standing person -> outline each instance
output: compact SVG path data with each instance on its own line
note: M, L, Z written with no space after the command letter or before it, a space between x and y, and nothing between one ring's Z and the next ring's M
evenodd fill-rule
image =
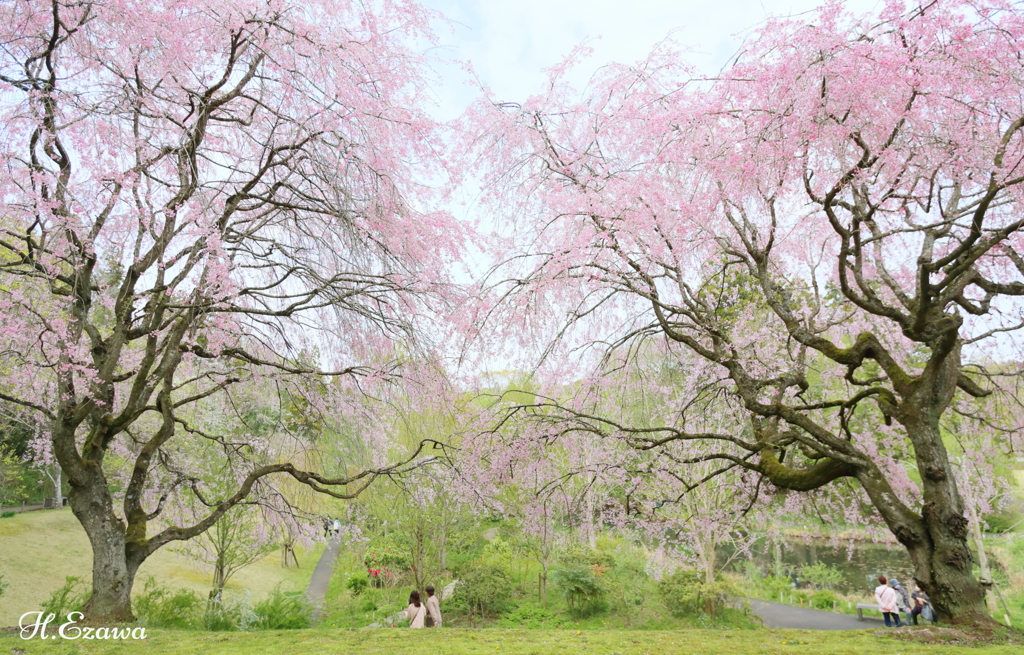
M333 522L333 530L334 536L338 536L340 534L341 526L341 522L339 519L335 518Z
M329 539L331 532L331 523L329 518L325 517L323 521L323 527L324 531L325 539Z
M875 597L883 614L886 627L892 627L892 619L895 619L895 627L901 627L901 620L897 608L897 594L895 590L887 584L887 578L884 576L878 576L879 585L875 590Z
M427 594L426 607L427 608L426 627L441 627L442 623L442 619L439 609L439 600L435 595L435 588L431 585L424 587Z
M409 604L405 612L409 623L409 628L423 628L425 623L426 607L421 601L419 591L413 590L410 595Z
M899 613L905 617L907 623L910 624L910 602L906 591L901 585L897 579L894 578L889 581L890 586L897 592L897 609Z

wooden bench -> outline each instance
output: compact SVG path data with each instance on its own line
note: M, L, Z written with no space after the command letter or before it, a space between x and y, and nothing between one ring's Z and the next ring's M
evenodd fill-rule
M864 620L863 611L866 609L881 612L881 606L875 603L858 603L856 607L857 611L858 619L862 621Z

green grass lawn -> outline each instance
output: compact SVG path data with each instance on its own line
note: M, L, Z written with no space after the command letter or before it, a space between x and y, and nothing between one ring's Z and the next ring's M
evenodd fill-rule
M780 655L787 654L886 655L1020 655L1020 645L992 645L972 648L947 645L929 645L892 640L882 631L856 631L734 630L639 631L503 630L406 630L392 629L332 630L308 630L235 633L152 631L145 641L104 642L23 640L13 635L0 637L0 653L25 651L26 655L102 654L117 655L152 654L239 655L253 653L264 655L422 655L427 652L445 655L485 655L498 654L548 655L585 653L589 655L675 654Z
M90 581L92 557L87 536L70 509L29 512L0 520L0 569L10 586L0 598L0 627L16 625L23 612L36 611L52 592L64 584L65 576L77 576ZM323 548L322 544L307 552L298 551L300 568L281 569L280 554L276 551L237 573L229 582L228 589L250 591L255 598L261 598L280 584L282 591L304 591ZM153 576L163 587L192 589L204 596L210 589L211 573L195 569L185 558L174 553L172 545L158 551L143 564L136 579L135 592L141 591L147 576Z

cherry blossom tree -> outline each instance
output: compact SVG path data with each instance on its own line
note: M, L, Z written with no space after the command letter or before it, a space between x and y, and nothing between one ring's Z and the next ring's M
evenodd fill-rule
M281 406L303 397L308 426L322 415L355 423L365 418L359 397L403 378L396 361L408 361L423 352L412 326L443 309L448 264L460 248L460 229L444 215L430 212L427 180L438 179L434 125L422 112L425 63L412 47L429 36L425 11L408 2L182 0L81 2L19 0L0 5L0 106L4 168L0 176L0 350L12 376L0 390L0 400L34 411L47 422L53 453L70 485L69 503L89 537L94 556L92 594L84 610L89 621L131 620L130 594L136 570L149 555L168 543L195 538L279 474L337 498L351 498L378 476L400 474L421 463L423 445L395 454L382 430L362 447L367 456L303 466L280 456L315 451L326 435L313 430L276 430L273 437L254 438L234 400L254 389ZM206 511L189 524L159 523L175 494L190 494ZM223 494L205 492L194 467L217 468L195 457L214 451L232 488ZM54 403L41 403L33 385L53 383ZM115 495L110 482L123 475L123 491ZM211 408L234 420L212 421Z
M1020 371L1017 339L1024 324L1024 259L1021 208L1024 191L1024 87L1019 62L1024 53L1024 11L1010 3L944 1L910 4L893 0L873 16L850 16L834 1L811 18L768 21L733 62L714 79L701 78L665 43L637 66L607 66L578 94L562 80L565 67L554 69L546 92L517 104L488 101L471 110L469 151L478 159L487 197L512 227L500 245L507 258L491 275L510 315L533 311L514 328L560 325L561 351L585 343L613 353L656 341L689 372L682 395L717 394L744 419L727 429L703 430L690 404L658 425L631 424L605 405L591 411L557 402L536 413L549 421L553 414L644 450L685 449L674 464L683 477L690 464L718 462L717 471L746 471L764 485L811 495L848 484L847 504L863 496L910 555L918 584L930 595L940 620L956 623L988 622L983 588L973 576L964 501L946 443L950 417L993 435L987 458L1021 446L1016 417L984 415L983 407Z

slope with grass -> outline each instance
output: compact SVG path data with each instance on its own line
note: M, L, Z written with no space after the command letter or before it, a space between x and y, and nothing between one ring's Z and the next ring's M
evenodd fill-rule
M69 509L31 512L0 520L0 571L10 584L0 601L0 627L14 625L24 612L38 610L41 603L65 582L65 576L77 576L89 581L91 574L91 552L86 535ZM298 551L300 568L280 568L280 554L276 551L240 571L229 581L228 590L247 590L256 598L261 598L279 585L283 591L304 591L323 547L319 545L307 552ZM210 589L211 573L198 570L185 558L165 548L152 555L142 566L136 580L136 592L140 591L147 577L152 576L164 587L191 589L204 595Z

